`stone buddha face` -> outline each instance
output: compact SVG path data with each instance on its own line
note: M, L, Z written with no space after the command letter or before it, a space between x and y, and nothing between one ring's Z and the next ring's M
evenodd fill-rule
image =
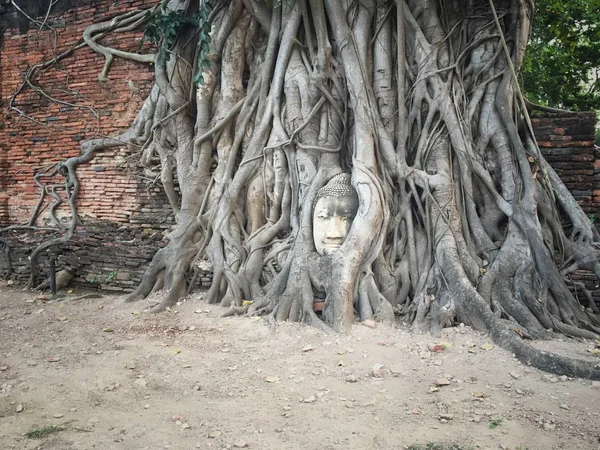
M313 208L313 235L316 251L321 255L327 255L336 251L344 242L348 234L359 205L358 195L350 182L350 174L343 173L334 177L322 188L318 191Z

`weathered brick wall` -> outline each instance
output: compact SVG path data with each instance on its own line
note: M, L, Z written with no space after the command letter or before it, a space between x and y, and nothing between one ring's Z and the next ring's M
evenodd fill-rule
M537 140L543 155L552 166L584 210L591 217L598 215L600 206L600 154L595 150L594 141L594 135L596 119L594 112L579 112L577 113L545 114L533 116L532 120Z
M0 224L16 224L28 222L39 195L39 190L33 180L34 173L80 153L79 144L84 139L118 134L130 125L153 84L153 68L148 65L116 58L111 68L108 81L100 82L96 79L104 64L103 58L85 46L42 73L33 80L44 93L27 87L15 97L14 106L29 117L22 116L14 110L5 118L0 134L0 167L4 168L0 184L3 188L0 200ZM149 189L143 174L135 165L136 158L125 148L116 148L100 153L91 164L81 167L78 172L82 187L78 205L82 219L128 224L142 224L147 227L167 228L172 223L161 190L155 187ZM8 27L4 32L0 66L2 100L7 102L23 82L23 76L32 67L71 47L81 39L84 28L94 23L106 21L119 14L156 4L156 0L138 0L120 1L94 0L65 11L56 17L51 17L49 23L57 32L56 39L52 31L40 31L37 27L25 31ZM142 33L112 33L103 40L104 44L128 51L138 51ZM59 211L59 216L68 216L68 209L65 204ZM49 182L59 183L63 180L56 178Z

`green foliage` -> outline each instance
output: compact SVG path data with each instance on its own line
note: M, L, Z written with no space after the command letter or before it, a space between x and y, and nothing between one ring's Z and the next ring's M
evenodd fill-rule
M500 418L494 418L489 421L489 429L494 429L498 427L502 422L502 419Z
M165 3L149 17L141 44L146 41L153 43L158 47L158 53L157 58L159 63L165 63L169 55L169 51L175 43L179 34L185 26L190 26L198 29L198 38L197 42L198 50L198 58L196 72L194 76L194 82L200 84L205 82L201 71L209 65L207 56L209 51L211 24L209 18L210 12L214 9L212 4L209 0L204 0L201 4L197 13L191 16L187 15L185 10L170 11L165 8Z
M522 69L523 85L527 97L534 102L549 106L578 110L600 109L600 79L593 79L592 70L600 68L600 0L538 0L536 4L532 34Z
M41 439L53 434L63 431L65 428L57 426L45 426L44 428L31 430L25 433L26 437L32 439Z

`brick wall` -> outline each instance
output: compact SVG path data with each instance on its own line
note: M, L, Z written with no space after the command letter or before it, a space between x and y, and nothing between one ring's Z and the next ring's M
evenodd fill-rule
M109 73L109 81L100 82L96 79L104 64L103 57L84 47L43 72L34 81L44 92L27 88L15 97L14 106L29 117L24 117L14 110L4 119L0 133L0 167L4 168L0 182L0 224L20 224L28 221L39 196L39 190L33 181L34 173L80 153L79 144L84 139L118 134L130 125L153 84L153 68L148 65L116 58ZM82 187L78 204L82 219L104 221L126 224L142 224L147 227L168 228L172 222L161 191L158 187L149 187L130 152L125 148L117 148L100 153L91 164L81 167L78 172ZM23 81L23 76L33 65L52 59L53 55L69 48L80 40L85 27L93 23L109 20L118 14L156 4L156 0L140 0L120 1L94 0L62 12L59 16L50 18L49 24L57 30L56 39L52 31L41 31L36 27L24 31L9 27L4 31L0 64L1 94L3 101L7 102ZM112 33L102 43L127 51L138 51L142 33ZM58 212L67 221L68 209L65 204ZM58 177L48 183L62 183ZM49 96L53 97L57 102L50 101Z
M594 145L595 135L594 137L596 118L594 112L580 112L576 113L544 114L532 117L533 124L537 140L543 155L552 166L583 209L589 215L600 220L599 210L600 206L600 154Z

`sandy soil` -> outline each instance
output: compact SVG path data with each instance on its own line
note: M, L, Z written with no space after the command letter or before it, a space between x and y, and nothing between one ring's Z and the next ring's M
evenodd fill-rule
M586 380L555 377L520 364L510 353L490 345L486 337L465 327L445 330L440 337L412 335L404 330L356 325L349 336L332 336L304 326L284 323L273 329L264 321L251 318L221 318L222 308L203 304L199 295L189 298L170 312L155 316L143 312L151 303L124 304L119 297L73 300L43 302L37 294L0 287L0 448L5 449L83 450L88 449L209 449L236 448L265 449L404 449L429 442L458 444L460 449L600 449L598 424L600 416L600 387ZM588 357L590 344L568 340L539 343L543 348ZM25 432L56 425L64 429L39 440L26 437ZM432 344L446 343L444 351L431 352Z

